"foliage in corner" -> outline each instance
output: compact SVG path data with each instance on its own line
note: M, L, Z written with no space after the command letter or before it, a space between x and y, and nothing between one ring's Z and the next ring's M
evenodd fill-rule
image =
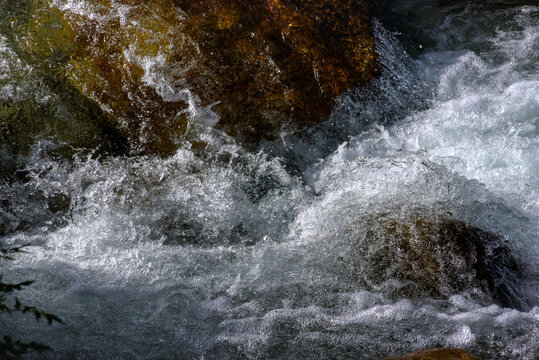
M33 315L37 321L44 319L51 325L53 322L64 323L59 317L41 310L33 306L24 305L16 296L11 302L9 299L14 292L22 290L26 287L31 285L34 281L27 281L16 283L4 283L2 280L2 275L0 275L0 316L16 313L29 314ZM27 354L30 350L40 352L51 350L47 345L35 342L22 342L12 339L12 337L6 334L2 334L0 341L0 358L15 359L21 359L21 355ZM0 248L0 260L13 260L13 255L17 253L24 253L24 249L27 245L10 248Z

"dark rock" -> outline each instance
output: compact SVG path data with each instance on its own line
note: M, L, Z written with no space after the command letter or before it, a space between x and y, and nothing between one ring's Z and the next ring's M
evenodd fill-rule
M206 103L221 101L214 109L222 118L218 126L232 134L253 140L276 135L276 131L292 121L296 124L307 124L325 119L331 111L335 97L346 90L364 83L374 76L376 56L369 18L372 12L366 1L320 0L295 1L291 0L219 1L211 0L201 1L175 0L179 7L186 11L190 25L186 30L199 45L202 56L200 63L187 73L188 82Z
M384 359L385 360L481 360L477 357L472 355L461 349L453 349L439 348L437 349L432 349L415 352L396 356Z
M495 302L505 307L525 309L526 304L520 293L523 272L515 256L502 237L469 225L464 222L447 217L435 217L422 214L414 214L405 219L396 219L380 218L376 221L372 220L366 225L367 231L353 247L351 254L354 264L355 272L363 284L370 288L388 291L396 296L445 298L459 292L480 289Z

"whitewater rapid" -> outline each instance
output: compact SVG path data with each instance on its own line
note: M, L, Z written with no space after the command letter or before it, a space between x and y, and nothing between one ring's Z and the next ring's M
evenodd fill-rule
M398 32L386 30L383 19L375 24L382 74L370 87L345 94L339 100L329 121L301 134L282 134L282 139L262 144L258 152L248 152L224 134L210 128L201 137L209 144L204 152L186 145L169 158L149 156L95 156L83 150L72 161L47 155L55 141L37 141L28 157L15 157L3 150L0 156L5 167L17 168L24 180L1 184L2 218L8 230L2 240L8 245L29 244L28 252L1 266L7 281L36 279L19 297L61 317L67 324L47 326L26 318L0 318L0 326L23 339L28 335L51 346L55 351L27 358L104 359L240 359L343 358L376 359L389 355L440 346L464 348L488 359L537 359L539 348L539 7L530 5L498 7L469 3L448 13L439 11L436 26L425 25L424 44L414 50L401 44ZM366 288L358 279L369 261L354 250L360 240L377 242L368 235L374 221L387 218L405 221L417 211L435 216L450 216L505 238L526 269L527 277L521 288L528 307L520 310L500 307L475 289L440 298L395 296L392 291L400 285L391 280ZM33 70L1 41L0 68L28 75L8 79L11 85L0 90L1 97L40 95L43 102L53 99L31 75Z

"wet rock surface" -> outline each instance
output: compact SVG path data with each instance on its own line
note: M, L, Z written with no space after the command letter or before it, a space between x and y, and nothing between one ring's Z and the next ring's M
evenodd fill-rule
M80 93L66 78L63 66L68 61L70 54L69 29L63 26L60 13L45 5L44 1L25 1L10 3L7 8L1 8L0 27L0 74L0 147L13 154L25 155L41 140L45 140L51 145L55 142L54 151L57 155L70 156L83 148L99 149L106 152L122 153L126 140L104 114L99 106Z
M432 349L406 354L396 356L384 359L387 360L479 360L479 358L470 354L465 351L461 349Z
M425 216L424 214L415 214L404 220L382 218L377 220L371 220L364 235L354 246L350 255L354 263L355 270L364 285L372 289L383 289L398 297L404 296L414 298L426 297L445 298L462 291L474 292L474 288L489 296L491 300L502 306L526 310L527 305L520 291L521 282L524 275L521 266L502 237L469 225L464 222L448 217Z
M197 66L187 73L188 81L206 102L220 100L221 104L213 108L221 117L220 127L233 134L239 134L254 140L262 136L270 136L291 120L297 124L317 122L326 118L330 113L335 97L346 90L366 82L375 74L375 64L374 41L371 33L369 16L371 12L366 1L292 1L288 0L250 1L231 1L224 6L218 1L193 2L177 0L178 7L185 9L189 25L188 30L200 45L203 67ZM208 77L215 79L214 84L207 82Z
M376 74L374 44L370 21L372 10L366 1L294 1L290 0L224 1L211 0L199 1L178 0L152 1L126 0L82 0L73 2L36 0L26 6L27 15L17 18L18 36L14 40L19 51L37 66L56 73L87 98L98 104L111 123L134 143L147 151L169 154L198 126L214 125L248 144L254 144L262 138L276 137L280 129L288 129L323 120L330 114L335 98L342 92L365 83Z

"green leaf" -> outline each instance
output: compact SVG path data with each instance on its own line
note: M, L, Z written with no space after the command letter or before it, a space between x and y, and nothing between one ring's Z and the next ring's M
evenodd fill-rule
M0 273L0 315L16 312L33 314L38 322L42 317L47 320L48 324L52 324L53 322L64 323L59 317L41 310L36 307L25 305L15 296L14 300L13 308L6 304L6 301L13 292L22 290L35 282L31 280L15 283L5 283L1 281L3 277ZM42 352L52 350L47 345L35 342L29 342L27 343L13 340L10 335L4 335L2 340L0 340L0 359L9 358L18 359L22 360L21 356L31 351ZM25 252L23 249L28 245L4 249L0 243L0 260L13 260L11 255L17 253Z

